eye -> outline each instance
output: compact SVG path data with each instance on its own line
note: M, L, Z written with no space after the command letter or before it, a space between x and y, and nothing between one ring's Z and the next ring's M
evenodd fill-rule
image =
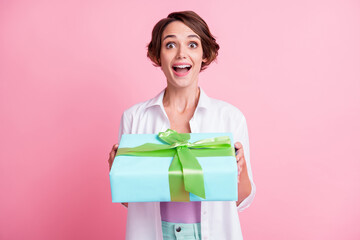
M175 43L171 42L170 42L165 45L167 49L174 48L175 47Z
M199 44L195 42L191 42L189 45L190 48L196 48L198 45Z

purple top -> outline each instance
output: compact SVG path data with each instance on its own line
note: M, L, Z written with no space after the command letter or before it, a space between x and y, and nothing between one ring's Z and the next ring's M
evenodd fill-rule
M162 221L177 223L200 223L201 219L201 202L160 202L160 207L161 217Z

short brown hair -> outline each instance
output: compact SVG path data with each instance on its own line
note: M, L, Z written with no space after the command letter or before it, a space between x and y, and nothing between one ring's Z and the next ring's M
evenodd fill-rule
M154 27L152 33L152 38L150 42L147 46L148 50L147 55L154 64L156 66L160 66L161 37L167 25L172 22L176 21L180 21L200 36L203 50L203 59L207 57L207 62L202 62L202 65L200 71L204 70L211 62L215 60L218 54L219 46L216 41L213 35L211 34L207 24L199 15L192 11L182 11L180 12L176 12L170 13L167 17L160 20Z

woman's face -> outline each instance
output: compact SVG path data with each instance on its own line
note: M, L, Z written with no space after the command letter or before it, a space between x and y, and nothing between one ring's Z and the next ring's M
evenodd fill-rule
M173 87L180 88L197 85L198 76L200 71L202 62L206 60L202 58L203 54L203 51L200 37L188 27L180 21L175 21L166 26L161 39L162 41L160 55L160 60L161 68L167 79L168 84L172 85Z

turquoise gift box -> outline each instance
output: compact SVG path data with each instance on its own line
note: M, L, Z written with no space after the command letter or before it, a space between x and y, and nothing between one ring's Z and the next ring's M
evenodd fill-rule
M174 158L173 156L160 157L120 155L115 157L110 173L110 181L112 198L112 202L167 202L172 201L170 195L169 172L169 168ZM195 157L201 166L203 177L203 184L205 192L205 198L200 197L188 191L189 197L189 201L236 201L238 197L237 188L237 166L235 156L233 153L231 156L217 156ZM134 148L146 143L167 145L168 144L161 140L157 134L123 134L118 148ZM189 143L193 143L201 140L226 136L230 139L232 151L234 145L231 133L190 133ZM196 151L202 151L202 149L196 149Z

